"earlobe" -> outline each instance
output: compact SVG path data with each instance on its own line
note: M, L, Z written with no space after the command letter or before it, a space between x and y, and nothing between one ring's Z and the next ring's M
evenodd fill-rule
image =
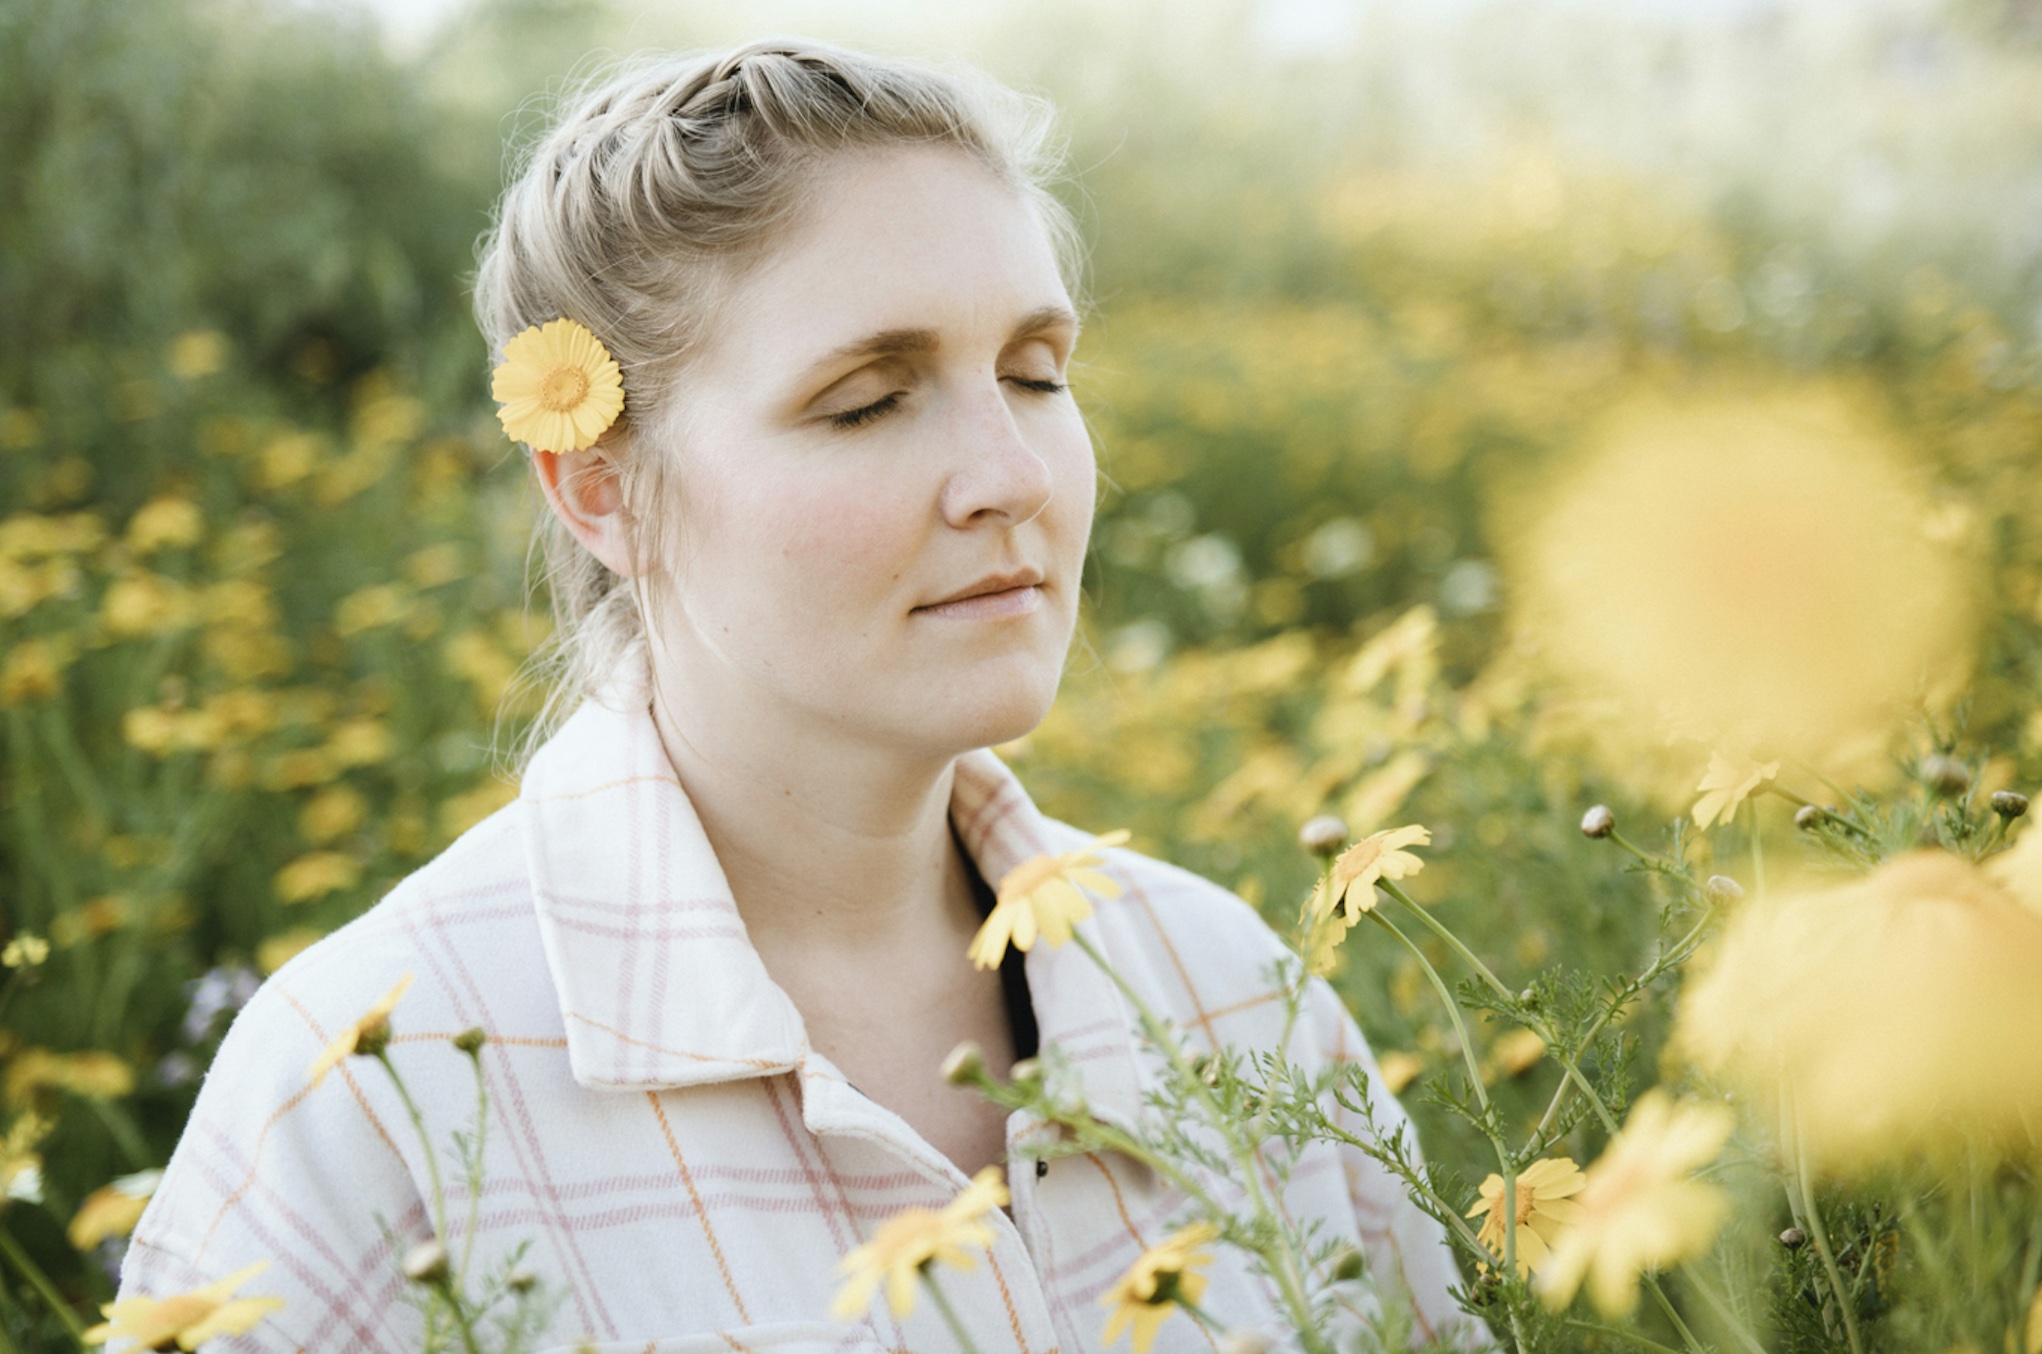
M628 577L637 573L618 467L614 459L600 447L569 453L533 452L534 468L550 509L597 559L613 572Z

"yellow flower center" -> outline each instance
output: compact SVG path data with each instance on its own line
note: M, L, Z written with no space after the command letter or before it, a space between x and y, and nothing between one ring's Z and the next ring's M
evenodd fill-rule
M589 376L578 367L566 366L554 369L543 379L538 393L539 403L550 411L565 412L573 409L586 397L590 388Z

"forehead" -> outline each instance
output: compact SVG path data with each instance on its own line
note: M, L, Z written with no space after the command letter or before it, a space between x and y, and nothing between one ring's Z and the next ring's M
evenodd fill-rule
M1069 301L1048 230L1033 203L961 150L916 147L842 154L824 163L804 212L784 239L736 282L705 357L712 366L722 356L793 371L839 344L885 329L926 329L963 343L983 334L1005 335L1021 316Z

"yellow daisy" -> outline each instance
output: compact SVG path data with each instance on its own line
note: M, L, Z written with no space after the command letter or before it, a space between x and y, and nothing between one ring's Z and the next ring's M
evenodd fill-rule
M378 1046L378 1041L387 1041L389 1016L414 981L414 975L407 973L384 995L380 998L360 1017L344 1029L310 1064L307 1074L314 1086L320 1083L328 1071L353 1054Z
M1522 1277L1541 1267L1549 1253L1549 1247L1561 1229L1578 1220L1581 1206L1570 1197L1581 1191L1586 1179L1571 1158L1537 1160L1518 1175L1515 1193L1517 1270ZM1468 1212L1467 1217L1486 1216L1477 1238L1496 1255L1503 1255L1505 1246L1504 1181L1500 1175L1490 1174L1480 1187L1480 1200Z
M1207 1280L1193 1267L1210 1264L1213 1258L1207 1247L1219 1237L1219 1228L1208 1222L1198 1222L1177 1231L1147 1251L1100 1298L1102 1305L1112 1308L1101 1338L1109 1346L1117 1342L1122 1332L1132 1326L1134 1354L1147 1354L1157 1330L1182 1301L1196 1305L1203 1298Z
M105 1304L101 1310L108 1320L84 1332L87 1344L104 1344L115 1338L132 1338L140 1350L160 1350L175 1346L188 1351L215 1337L245 1333L284 1303L278 1298L231 1298L232 1291L266 1269L268 1263L259 1261L215 1283L164 1299L136 1296Z
M1732 1114L1720 1106L1675 1102L1656 1089L1639 1098L1623 1128L1587 1172L1573 1220L1551 1243L1536 1285L1550 1308L1565 1308L1585 1280L1596 1307L1609 1316L1628 1315L1638 1304L1638 1273L1698 1255L1710 1247L1729 1209L1722 1190L1688 1176L1713 1161L1732 1130Z
M1775 778L1780 768L1780 762L1738 764L1718 753L1712 753L1709 767L1697 789L1703 796L1694 804L1693 815L1695 826L1704 830L1717 823L1728 824L1740 804L1763 785Z
M1131 834L1122 829L1099 837L1083 846L1060 854L1039 856L1013 869L1001 882L996 903L969 947L968 955L978 968L989 969L998 966L1010 942L1024 953L1032 948L1039 933L1053 948L1068 943L1074 923L1092 915L1086 892L1103 897L1118 897L1122 887L1098 868L1104 863L1097 851L1126 842Z
M1009 1196L1000 1167L989 1166L979 1171L967 1188L941 1210L911 1207L886 1222L868 1242L843 1256L838 1271L847 1277L832 1303L832 1314L841 1321L862 1317L883 1284L889 1308L897 1319L912 1311L918 1279L929 1265L939 1263L970 1270L976 1262L966 1246L990 1246L995 1236L981 1218L1008 1202Z
M161 1170L149 1170L120 1178L87 1196L68 1227L67 1236L78 1250L87 1251L108 1237L126 1235L134 1229L161 1179Z
M1420 825L1409 825L1372 834L1344 851L1333 863L1328 906L1342 911L1351 921L1375 907L1374 886L1379 879L1401 880L1422 871L1425 862L1402 847L1431 844L1430 830Z
M498 414L508 436L541 452L558 453L582 450L593 445L623 411L625 401L620 368L594 334L575 321L562 318L524 330L505 344L504 359L494 370L491 395L503 405Z

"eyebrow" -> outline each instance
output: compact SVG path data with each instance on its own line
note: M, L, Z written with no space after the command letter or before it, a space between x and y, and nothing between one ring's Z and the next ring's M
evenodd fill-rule
M835 348L812 364L809 370L814 371L850 358L930 353L939 346L938 334L934 330L923 328L898 328L879 331ZM1031 335L1055 328L1080 329L1080 317L1067 306L1052 304L1029 312L1014 326L1007 341L1011 343Z

